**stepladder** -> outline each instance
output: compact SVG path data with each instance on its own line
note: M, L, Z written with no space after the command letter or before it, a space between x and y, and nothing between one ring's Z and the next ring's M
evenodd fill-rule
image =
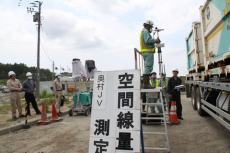
M162 86L157 88L151 89L141 89L141 123L142 128L141 133L141 142L142 146L141 149L141 153L156 153L160 152L171 153L170 145L169 140L167 123L168 117L168 108L165 100L164 99L164 95Z

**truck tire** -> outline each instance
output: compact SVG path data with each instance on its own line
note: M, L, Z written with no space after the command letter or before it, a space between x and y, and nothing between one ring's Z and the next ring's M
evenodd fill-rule
M194 86L190 89L192 89L191 92L191 98L192 106L194 110L197 110L197 104L196 91L196 87Z
M71 108L68 113L70 115L68 116L73 116L73 112Z
M189 84L186 84L186 97L189 98L191 97L191 89L190 91L191 88Z
M197 87L196 90L196 97L197 101L196 99L196 105L197 111L200 116L207 116L207 113L200 107L202 106L201 97L200 90L199 89L201 88Z

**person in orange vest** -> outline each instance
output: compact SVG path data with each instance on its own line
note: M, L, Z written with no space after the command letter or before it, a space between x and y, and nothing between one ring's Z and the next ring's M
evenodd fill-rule
M140 51L143 57L144 61L144 66L143 83L143 87L145 88L149 88L149 77L153 69L154 61L155 45L156 43L160 43L160 39L159 38L155 39L151 36L152 30L154 26L152 21L148 20L142 25L144 26L140 34Z
M176 111L178 119L179 119L183 120L182 113L182 106L181 101L180 90L176 90L175 87L182 84L182 80L178 77L179 70L178 69L174 69L176 70L173 70L173 76L169 79L168 84L168 92L170 101L176 101L176 106L177 110ZM169 110L171 106L169 104Z

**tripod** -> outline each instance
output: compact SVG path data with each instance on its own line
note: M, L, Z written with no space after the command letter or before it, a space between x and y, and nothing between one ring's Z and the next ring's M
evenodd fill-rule
M159 71L159 75L163 75L161 74L165 73L165 67L163 67L162 54L162 52L161 48L164 47L164 44L159 44L161 43L157 44L156 43L156 47L158 51L158 57ZM159 29L156 27L154 31L156 32L152 35L156 35L154 34L157 33L157 38L159 38L159 32L165 30L163 29Z

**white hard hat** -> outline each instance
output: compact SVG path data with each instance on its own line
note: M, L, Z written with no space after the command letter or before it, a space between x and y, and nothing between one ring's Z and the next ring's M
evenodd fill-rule
M149 25L153 27L154 24L153 23L151 20L147 20L143 23Z
M178 69L174 69L173 72L179 72L179 70Z
M27 72L26 75L26 77L32 76L32 73L31 72Z
M14 71L9 71L8 74L9 77L13 75L16 75Z

